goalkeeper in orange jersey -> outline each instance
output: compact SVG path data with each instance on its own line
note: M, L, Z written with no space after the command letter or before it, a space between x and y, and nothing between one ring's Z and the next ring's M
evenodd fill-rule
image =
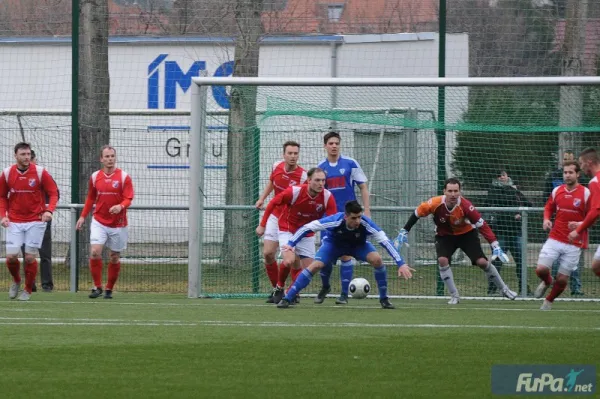
M440 274L451 296L449 304L454 305L459 303L460 299L459 293L454 282L452 270L450 268L450 260L455 251L459 248L469 257L473 265L480 267L501 291L504 296L512 300L516 298L517 294L506 286L494 265L488 261L481 248L477 232L478 230L491 245L493 254L492 259L498 258L504 263L508 262L508 257L500 247L495 235L489 226L483 219L480 214L469 200L461 196L461 182L455 178L450 178L445 181L444 188L444 195L434 197L418 206L396 238L396 244L399 251L403 244L408 243L408 232L420 218L432 215L436 226L435 245Z

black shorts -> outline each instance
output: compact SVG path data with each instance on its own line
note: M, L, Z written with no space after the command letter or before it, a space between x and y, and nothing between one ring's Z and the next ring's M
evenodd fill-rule
M468 256L472 263L472 265L476 265L476 261L481 258L487 259L481 248L477 229L473 229L467 233L459 235L445 235L443 236L435 235L436 258L445 257L450 261L453 254L459 248Z

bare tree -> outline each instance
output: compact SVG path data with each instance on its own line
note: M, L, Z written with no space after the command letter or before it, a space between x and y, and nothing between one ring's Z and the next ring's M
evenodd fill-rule
M256 125L256 87L235 87L231 88L230 103L229 128L227 143L228 153L227 168L226 205L253 204L258 195L258 191L252 181L258 177L260 170L257 162L259 149L255 144L260 133ZM259 40L263 32L261 20L261 13L263 9L263 0L235 0L234 12L237 29L234 57L234 76L247 77L258 76L259 48ZM228 211L225 215L225 224L224 245L222 251L222 260L225 265L248 264L248 249L255 248L257 241L253 233L256 226L257 218L256 211ZM252 258L250 262L258 261Z
M78 101L80 150L79 155L80 172L79 177L80 201L86 197L89 176L98 168L99 153L101 146L110 142L109 97L110 81L108 63L108 45L109 25L108 0L80 0L79 83ZM89 227L83 230L78 238L81 243L79 256L80 264L85 264L88 256Z

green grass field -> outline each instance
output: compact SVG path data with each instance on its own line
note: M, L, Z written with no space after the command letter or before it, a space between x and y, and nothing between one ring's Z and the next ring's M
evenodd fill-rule
M351 300L349 306L339 307L330 298L322 305L314 305L311 298L304 298L298 307L282 310L258 300L205 299L191 300L180 295L117 293L112 301L102 299L90 300L85 293L37 293L30 302L22 303L3 297L0 301L0 398L18 397L75 398L95 396L105 398L347 398L362 397L387 398L490 398L490 367L495 364L536 364L559 363L600 364L600 309L597 303L557 301L552 312L539 311L539 301L463 301L458 307L449 307L444 300L394 300L396 310L381 310L376 300Z

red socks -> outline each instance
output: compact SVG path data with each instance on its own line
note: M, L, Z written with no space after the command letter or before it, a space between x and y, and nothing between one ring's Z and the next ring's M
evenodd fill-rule
M277 285L278 281L278 275L279 273L277 261L269 264L265 264L266 273L270 281L273 288Z
M291 268L283 265L283 263L279 264L279 269L277 285L281 288L285 287L286 280L290 273Z
M108 268L108 279L106 287L106 290L112 290L118 278L120 271L121 264L120 263L109 263Z
M12 261L8 259L7 258L6 263L7 267L10 273L13 278L13 281L18 284L21 282L20 267L20 263L18 259Z
M549 268L537 268L536 271L537 276L548 285L548 286L552 284L552 279Z
M24 269L25 267L25 286L24 290L31 294L36 277L38 268L38 265L37 260L33 259L35 260L31 263L26 263Z
M557 298L565 289L567 285L567 283L560 280L556 280L549 295L545 298L552 303L556 297Z
M301 268L297 268L299 269L291 269L292 285L296 280L296 279L300 273L301 273L303 269Z
M102 287L102 271L103 263L101 258L90 258L89 262L91 275L93 280L94 285L97 289Z

